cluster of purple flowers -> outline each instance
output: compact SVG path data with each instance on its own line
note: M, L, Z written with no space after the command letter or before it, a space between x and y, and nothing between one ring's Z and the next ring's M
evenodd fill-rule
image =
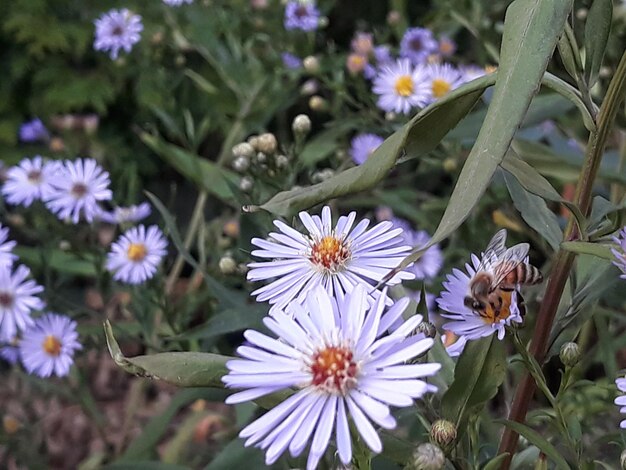
M320 16L320 12L317 7L314 0L289 0L285 7L284 26L286 30L299 30L307 32L314 31L319 27Z
M48 313L34 319L32 313L42 312L46 305L39 296L45 289L30 278L30 271L25 265L15 265L18 258L12 251L17 243L8 239L8 229L0 227L0 357L12 364L20 362L29 373L44 377L48 377L53 374L60 377L68 374L73 361L74 352L81 348L76 330L76 323L65 316Z

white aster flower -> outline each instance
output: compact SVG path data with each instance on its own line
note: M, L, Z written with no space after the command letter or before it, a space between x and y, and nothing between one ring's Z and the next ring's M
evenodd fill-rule
M451 65L446 63L447 64L431 64L427 66L426 71L427 71L429 94L427 101L428 104L440 99L459 86L464 83L464 78L460 71Z
M113 225L137 222L147 217L151 214L151 208L147 201L138 205L134 205L123 207L118 206L112 211L108 211L102 210L98 213L96 218L102 221Z
M3 228L0 223L0 268L5 267L10 267L18 257L11 252L16 245L16 241L8 240L8 235L9 229L5 227Z
M430 94L430 86L426 72L424 67L420 65L414 67L408 59L399 59L395 63L381 67L379 74L374 80L372 91L379 96L377 103L378 107L384 111L408 114L413 108L422 107L426 104Z
M623 394L616 398L615 397L614 403L620 407L620 413L626 414L626 377L622 377L624 378L619 378L615 380L616 385L618 390ZM626 429L626 418L620 422L620 428Z
M26 207L30 206L34 201L43 199L52 189L51 182L59 170L59 162L53 161L46 161L40 156L36 156L31 159L27 158L22 160L15 166L8 169L7 174L7 178L2 188L2 193L5 197L8 203L15 205L22 205Z
M248 401L283 389L294 388L299 390L286 400L244 428L240 434L246 446L255 445L266 450L266 464L273 464L287 448L292 456L299 456L312 440L306 469L315 469L327 448L334 434L340 460L347 465L352 459L352 440L349 421L353 423L354 429L373 452L381 453L382 443L372 423L387 429L396 427L396 421L390 413L390 406L407 407L427 392L437 391L435 387L419 379L434 375L441 366L436 363L411 364L407 362L425 353L434 341L412 333L422 320L419 315L413 316L390 334L386 333L390 325L400 318L409 301L403 298L386 311L382 296L369 308L364 286L358 286L339 303L320 287L310 293L303 306L292 302L289 314L280 311L264 320L265 325L276 335L277 339L253 330L244 332L248 344L238 348L237 353L244 358L227 362L229 373L222 379L228 387L245 389L230 396L225 402L232 404Z
M20 264L13 273L11 267L0 267L0 341L8 342L13 340L18 331L22 331L33 324L30 311L43 309L46 304L36 295L43 291L43 287L37 285L35 281L26 279L30 274L30 269Z
M455 268L443 284L445 289L437 300L438 305L440 309L450 313L443 313L442 317L454 320L443 325L444 329L449 330L459 336L465 336L467 340L475 340L479 338L488 336L496 332L500 341L505 337L505 327L513 323L519 323L523 321L517 302L517 290L502 293L503 306L498 313L488 304L482 314L471 309L465 305L465 299L470 293L470 282L481 265L478 257L471 255L472 264L465 264L467 273Z
M327 205L322 211L322 216L311 216L304 211L298 215L309 234L304 235L277 219L274 223L281 233L270 233L268 240L253 238L252 244L262 249L253 251L251 255L273 260L249 264L248 280L253 281L276 279L251 293L260 302L267 301L274 306L271 311L284 308L293 300L301 303L308 292L318 285L323 286L331 296L342 296L358 285L364 285L369 289L379 282L397 266L410 250L409 246L402 246L402 229L392 227L392 222L382 222L367 231L370 221L365 219L352 228L357 215L353 211L347 216L341 216L333 229L330 209ZM392 285L407 279L413 279L414 275L404 271L396 274L387 284ZM380 296L380 291L373 291L374 297Z

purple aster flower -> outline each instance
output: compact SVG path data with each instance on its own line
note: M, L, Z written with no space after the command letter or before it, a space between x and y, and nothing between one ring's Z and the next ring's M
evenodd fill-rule
M401 41L400 48L400 56L408 59L414 64L424 63L430 55L437 52L439 46L431 31L425 28L409 28L405 33Z
M313 31L318 28L320 13L315 4L315 2L308 0L291 0L286 4L285 11L284 26L286 30L292 30Z
M430 86L425 69L421 66L413 67L408 59L401 59L389 66L385 66L380 69L379 74L374 80L372 91L379 96L377 103L378 107L384 111L391 111L399 113L408 114L414 107L423 107L429 98L430 94Z
M435 278L443 265L443 255L438 243L431 247L407 270L415 274L417 280L422 280ZM431 240L431 236L425 231L413 231L408 221L397 218L391 220L395 227L401 228L403 232L404 243L411 246L415 249L423 247Z
M453 40L446 36L442 36L439 40L438 49L439 54L443 57L446 58L453 56L456 51L457 47L456 43Z
M294 70L301 68L302 64L302 60L295 55L288 52L282 52L281 57L283 64L287 69Z
M46 161L40 156L36 156L31 159L26 158L20 161L18 165L10 168L7 172L7 177L2 189L2 193L5 197L7 202L14 205L22 205L26 207L30 206L34 201L42 199L50 193L52 189L51 183L59 172L60 166L59 162L55 161Z
M166 254L167 242L161 230L155 225L147 228L143 224L128 230L113 244L107 258L106 268L113 273L114 279L131 284L140 284L153 277L163 258Z
M132 13L126 8L118 10L113 9L99 17L94 23L96 27L94 46L94 50L108 51L112 60L117 59L120 49L124 50L128 54L134 45L140 41L140 34L143 28L141 16Z
M138 222L149 216L151 213L151 206L145 202L138 205L133 205L126 207L117 207L112 211L102 211L96 216L99 220L113 225Z
M443 97L463 83L463 75L455 68L449 64L431 64L426 68L429 88L429 96L427 102L429 104Z
M0 346L0 358L12 365L14 365L19 362L19 339L16 335L9 343L4 344Z
M9 229L5 227L3 228L0 223L0 268L10 267L17 258L17 255L13 254L12 251L16 244L16 242L8 239Z
M32 320L30 316L31 311L43 309L45 305L43 301L35 295L43 292L43 287L39 286L35 281L26 279L30 274L30 269L20 264L14 271L9 267L0 267L0 341L10 342L15 337L18 331L22 331L32 324Z
M377 68L372 65L368 63L369 64L366 64L363 70L363 75L366 79L371 80L375 78L378 73L378 72Z
M473 340L491 335L496 332L500 340L504 338L505 332L505 327L513 323L522 323L522 317L517 304L517 290L502 293L503 301L502 307L497 311L490 305L486 306L484 311L480 312L475 311L465 305L465 299L470 293L470 283L475 274L481 269L491 270L493 266L485 266L477 256L471 255L472 264L465 264L466 273L458 269L453 269L452 274L448 275L443 285L445 289L437 300L438 305L440 309L449 313L442 313L442 317L454 320L443 325L443 328L459 336L464 336L469 340Z
M83 348L78 340L77 325L69 317L51 313L47 314L37 319L33 325L25 331L19 345L20 355L24 368L31 374L44 378L54 375L61 377L68 375L74 360L74 352Z
M365 68L368 64L368 57L366 56L354 53L348 55L346 62L346 67L352 76L363 72Z
M322 210L321 218L316 215L312 216L305 212L300 212L299 216L308 234L304 235L279 220L273 222L281 233L270 233L268 240L253 238L251 243L262 249L253 251L251 255L271 260L249 264L248 281L272 280L269 284L252 292L259 302L269 301L273 306L270 312L282 309L292 301L303 302L307 293L318 285L323 286L331 295L341 298L359 284L369 288L381 281L408 253L409 247L400 245L402 240L402 229L392 229L392 222L382 222L367 231L370 220L364 219L353 228L357 212L352 212L347 216L341 216L333 228L330 209L327 205ZM414 278L413 274L403 271L395 275L387 284L394 285L404 280ZM373 291L373 298L380 296L380 291Z
M169 6L173 6L175 7L180 6L183 4L190 4L194 1L192 0L163 0L163 3L167 4Z
M375 46L373 50L374 57L378 66L389 65L393 62L389 46L385 45Z
M357 32L351 42L351 47L352 51L359 55L368 56L373 50L373 36L371 33Z
M92 222L100 210L98 202L112 199L112 192L108 187L110 183L109 174L100 167L94 159L78 159L74 161L65 161L59 167L59 173L50 181L51 189L47 194L42 194L47 207L61 219L71 218L74 223L79 223L81 212L86 222Z
M359 165L363 164L374 151L383 143L384 139L378 135L367 133L365 134L359 134L352 139L350 153L352 160Z
M618 235L613 237L613 241L619 246L616 248L612 248L611 250L616 259L612 263L619 268L622 272L619 278L626 279L626 227L623 227L618 233Z
M390 406L407 407L426 393L437 390L422 379L433 375L441 368L439 363L410 364L411 360L425 353L434 342L412 334L421 321L419 314L411 317L390 334L386 333L390 325L400 318L408 302L403 298L386 311L382 296L373 306L368 306L367 293L363 286L358 286L341 302L319 287L310 292L303 306L292 302L289 312L277 311L273 317L266 317L264 323L275 337L249 329L243 334L248 343L236 350L242 358L227 362L229 373L221 379L229 387L243 389L226 399L227 404L242 403L277 391L293 388L298 390L283 402L244 428L240 433L246 446L255 445L266 451L266 465L273 464L288 448L291 455L299 456L311 441L307 464L307 470L314 470L326 451L330 440L334 435L339 458L345 466L352 460L352 440L358 436L375 454L382 451L382 443L372 423L386 429L396 428L396 421L390 412Z
M50 135L43 123L39 118L36 118L32 120L22 124L19 129L19 140L26 143L45 142L50 138Z
M626 378L616 378L615 382L618 389L623 394L616 398L615 397L614 403L620 407L620 414L626 414ZM626 418L620 422L620 428L626 429Z

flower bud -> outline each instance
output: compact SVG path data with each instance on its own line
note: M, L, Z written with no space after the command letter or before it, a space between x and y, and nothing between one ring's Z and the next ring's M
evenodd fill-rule
M277 155L275 159L275 164L278 169L282 169L287 168L289 164L289 160L287 156L283 155Z
M300 93L305 96L309 96L314 94L318 92L319 87L317 81L313 79L312 79L305 81L300 90Z
M620 456L620 462L621 468L622 470L626 470L626 450L623 450Z
M250 161L247 157L243 156L239 156L233 161L232 166L234 170L240 173L244 172L248 169L250 165Z
M326 168L316 172L312 174L311 179L312 183L319 183L328 179L334 175L334 171L330 168Z
M14 417L10 415L4 415L3 418L3 428L5 433L9 435L15 434L22 426L19 420Z
M388 25L393 26L398 24L401 20L401 15L399 11L395 10L390 10L387 16L387 21Z
M396 119L397 115L396 113L390 111L385 113L385 120L390 121L392 121Z
M311 129L311 121L308 115L304 114L298 114L294 119L292 123L292 131L297 135L305 135L309 133Z
M239 184L239 186L240 190L244 192L248 192L252 189L253 185L253 181L252 178L246 176L242 178Z
M439 470L443 468L445 464L445 456L440 448L433 444L428 443L424 443L419 445L413 454L411 462L406 467L407 470Z
M314 56L308 56L303 59L303 66L306 71L312 74L319 72L320 68L319 60Z
M415 328L414 333L417 334L422 334L428 338L434 338L436 335L436 328L434 324L428 321L423 321Z
M577 19L582 20L586 19L586 18L588 14L588 10L585 8L579 8L575 13Z
M567 367L573 367L579 362L580 358L580 349L578 345L574 342L568 342L563 344L560 350L559 357L562 363Z
M255 147L248 142L243 142L234 146L232 149L233 156L238 157L246 157L251 158L255 153Z
M275 136L271 133L265 133L258 136L257 146L257 150L266 154L272 154L276 152L277 148L277 141Z
M54 137L50 139L49 146L50 151L55 152L60 152L64 150L65 149L65 145L63 139L58 137Z
M445 172L451 173L455 171L457 169L458 165L457 161L453 158L445 158L443 162L443 168Z
M430 433L430 438L432 443L440 447L446 454L450 452L454 446L457 436L457 431L456 426L452 422L440 419L432 423Z
M231 219L226 222L223 227L223 233L227 236L232 238L236 238L238 237L240 232L240 228L238 220L234 219Z
M265 164L267 161L267 156L266 154L262 152L258 152L255 157L255 162L259 164Z
M317 111L324 111L328 108L328 104L326 100L320 96L316 95L313 95L309 100L309 106L312 110Z
M236 272L237 268L237 265L234 259L230 256L223 256L219 261L219 266L220 272L226 275L230 275Z

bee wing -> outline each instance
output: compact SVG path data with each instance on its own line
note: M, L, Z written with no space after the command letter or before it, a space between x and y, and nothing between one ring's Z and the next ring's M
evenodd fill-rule
M505 244L507 236L507 232L506 229L501 229L493 236L483 254L477 272L488 270L487 267L500 259L507 250Z
M517 268L520 263L524 262L528 254L529 248L529 244L525 243L521 243L506 250L498 260L493 269L493 274L494 280L493 285L495 286L499 285L510 272Z

